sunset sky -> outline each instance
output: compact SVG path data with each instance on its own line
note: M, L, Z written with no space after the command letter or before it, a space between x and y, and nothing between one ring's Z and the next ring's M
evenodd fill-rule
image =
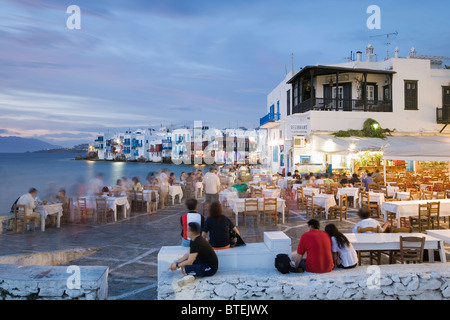
M142 128L163 125L191 125L197 120L216 128L242 126L253 128L259 126L259 118L265 116L267 95L284 78L286 69L291 70L291 56L293 52L295 71L307 65L345 62L351 51L364 51L367 44L372 43L380 60L386 57L385 37L371 37L396 31L399 35L391 38L391 54L398 45L401 56L406 56L413 45L419 54L450 56L450 25L448 1L429 0L425 2L401 1L329 0L306 1L298 0L160 0L0 0L0 136L32 137L63 146L92 142L96 133ZM370 16L366 11L369 5L378 5L381 10L381 30L369 30L365 23ZM72 4L81 8L81 30L69 30L65 21L72 15L65 11Z

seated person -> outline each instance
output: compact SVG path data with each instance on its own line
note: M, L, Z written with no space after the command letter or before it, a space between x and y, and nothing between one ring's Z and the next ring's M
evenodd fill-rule
M237 183L231 186L236 189L238 193L240 198L244 197L246 194L248 189L248 185L242 182L242 181L239 177L236 182Z
M218 259L216 253L206 239L200 235L200 225L194 222L188 223L188 231L187 229L188 237L191 239L190 246L186 254L171 265L169 270L174 271L180 268L185 276L192 275L195 277L203 277L212 276L217 272L218 266Z
M334 224L328 224L325 228L325 232L330 236L332 245L332 252L334 265L340 268L348 269L356 267L358 263L358 256L355 250L350 242L345 235L340 232Z
M301 268L307 272L320 273L324 273L332 271L334 267L332 255L331 241L330 238L326 232L319 230L320 224L318 220L312 219L308 221L309 231L305 233L301 236L297 250L297 255L295 258L295 268ZM306 259L302 258L306 253Z
M189 247L191 239L189 239L188 234L188 227L189 223L193 222L198 223L202 228L204 224L204 217L197 212L198 201L194 198L189 198L191 199L186 200L186 206L189 211L180 217L180 221L182 229L181 235L182 239L181 245L185 247Z
M369 210L365 208L361 208L358 212L358 215L361 219L361 221L357 222L353 228L352 231L354 233L358 233L358 227L363 228L371 227L376 229L379 225L381 229L381 227L380 223L377 220L370 218L370 214L371 215ZM369 231L368 233L373 233Z
M341 186L342 185L350 183L348 178L344 173L340 181Z
M355 183L359 183L362 181L359 178L358 174L354 173L353 172L352 177L349 181L349 184L350 182L353 186Z
M239 235L239 231L238 230L230 219L222 214L222 206L220 202L213 202L210 206L209 217L206 219L202 234L205 239L209 231L209 241L211 245L214 249L226 249L230 248L232 244L231 242L230 231L234 231L235 233Z

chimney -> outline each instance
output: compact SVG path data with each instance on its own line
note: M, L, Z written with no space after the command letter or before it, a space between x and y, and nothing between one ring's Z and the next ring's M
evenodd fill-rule
M399 58L399 49L397 46L395 49L395 53L394 57L397 58Z
M366 48L366 61L371 62L375 61L374 60L374 49L372 45L370 43Z
M361 51L357 51L356 54L356 61L359 62L361 61L362 56L362 52Z

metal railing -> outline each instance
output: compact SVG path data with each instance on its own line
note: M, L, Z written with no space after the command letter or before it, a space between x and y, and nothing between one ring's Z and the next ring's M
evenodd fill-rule
M261 118L260 119L260 126L261 126L267 123L276 121L280 120L280 113L268 113L267 115Z
M304 101L293 107L293 113L304 113L310 111L347 111L354 112L352 111L365 112L392 112L392 100L366 100L366 101L359 99L347 99L315 98L311 98Z

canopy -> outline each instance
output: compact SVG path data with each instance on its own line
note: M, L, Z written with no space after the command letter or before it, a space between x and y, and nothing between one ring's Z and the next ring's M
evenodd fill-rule
M384 154L383 158L389 160L404 160L427 161L450 161L450 136L397 136L395 137L389 137L386 139L388 143L383 150Z
M346 155L350 153L362 151L381 151L386 144L388 143L386 139L374 138L355 137L341 138L335 137L331 135L312 135L310 140L311 146L311 150L313 151L332 154Z
M356 137L340 138L329 135L311 135L310 144L311 142L311 150L324 153L345 155L350 153L364 151L383 151L383 158L387 160L404 160L427 161L450 161L450 136L390 136L384 139L376 138L364 138Z

